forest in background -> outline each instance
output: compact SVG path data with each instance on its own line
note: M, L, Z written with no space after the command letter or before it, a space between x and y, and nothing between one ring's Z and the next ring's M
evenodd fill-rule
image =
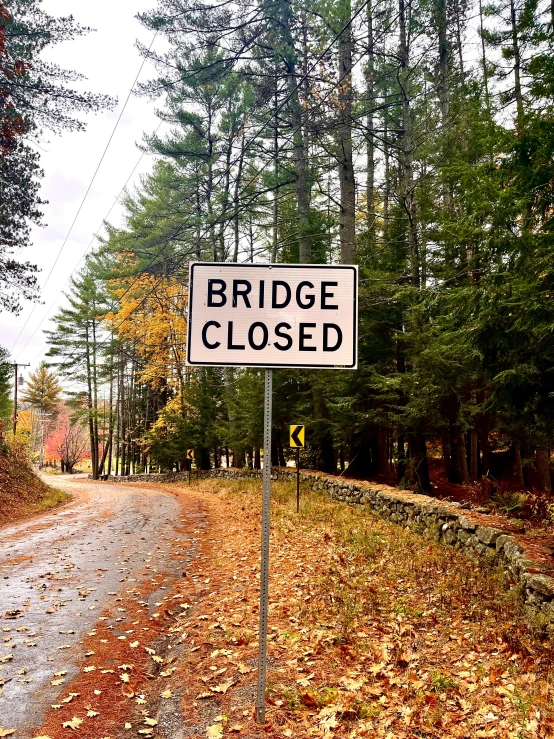
M554 155L554 5L536 0L511 0L492 3L439 0L260 0L210 5L194 0L158 0L157 6L139 19L166 41L163 54L142 49L158 72L140 91L157 103L164 132L144 136L144 150L156 154L156 164L137 190L126 194L124 227L112 227L71 285L67 305L56 316L56 329L48 334L50 360L70 385L89 431L93 476L183 466L186 448L194 448L199 468L222 464L259 466L262 441L262 371L250 370L185 367L188 265L192 260L359 264L360 273L359 371L276 371L274 379L273 465L288 461L288 423L306 424L308 444L302 465L363 478L382 476L430 492L430 459L442 458L448 481L468 484L484 475L512 477L517 486L551 491L549 452L554 445L553 241Z

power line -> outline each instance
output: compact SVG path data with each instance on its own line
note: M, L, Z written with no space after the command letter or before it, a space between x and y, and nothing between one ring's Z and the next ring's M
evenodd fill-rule
M87 188L74 218L56 257L40 293L39 298L41 297L50 279L69 238L90 191L118 127L146 61L145 57L141 64L111 133L92 177ZM29 321L34 313L37 303L34 303L31 311L10 350L12 353ZM151 50L157 35L157 31L154 35L150 44L149 51Z
M267 120L255 136L251 138L249 145L258 137L290 98L291 94L303 84L318 63L322 60L329 50L347 28L363 10L369 4L370 0L366 0L330 43L325 50L312 65L311 69L301 77L296 87ZM120 301L132 288L146 271L163 252L168 245L184 228L192 216L190 215L166 241L163 247L153 258L118 299ZM142 306L145 301L156 289L168 275L163 275L154 286L137 304L120 323L110 329L111 336ZM323 105L335 88L340 85L347 75L346 72L328 91L308 113L311 114ZM193 249L198 246L217 222L208 225L192 246ZM283 147L291 141L300 128L298 126L278 148L276 153L282 152ZM251 184L268 165L269 160L252 176L247 185ZM393 24L398 16L398 13L382 31L381 36L385 34ZM185 261L188 254L178 259L173 271ZM253 193L241 210L245 209L257 195ZM352 64L352 69L365 57L364 53ZM98 344L98 348L104 346L108 340L108 338ZM74 371L82 364L82 360L72 369ZM75 357L74 353L68 358L69 362ZM234 212L228 221L234 218L237 212ZM99 323L106 319L101 318Z
M23 353L33 337L47 319L51 310L75 273L89 252L97 238L97 234L100 230L120 198L145 155L145 152L142 153L108 211L100 223L98 228L80 259L48 308L40 322L34 330L23 347L18 353L18 358ZM32 364L42 352L41 349L31 361ZM158 132L162 124L161 122L156 129L155 134Z
M361 13L371 0L365 0L355 13L336 35L307 71L302 75L296 85L270 115L260 128L243 147L242 156L259 137L267 127L300 88L317 66L324 58L344 32ZM148 270L176 236L178 236L192 218L190 213L185 221L167 240L162 248L141 271L134 281L117 300L121 300L134 286L142 274ZM346 72L310 112L311 114L318 109L336 87L341 84L347 74ZM268 165L267 161L251 178L246 187L251 184L264 170ZM300 130L301 125L289 136L285 143L290 143L293 139L295 134ZM382 31L381 36L388 31L398 15ZM213 187L217 187L225 177L224 171ZM237 164L238 159L236 158L228 164L230 168ZM364 52L352 66L352 69L364 56ZM284 147L280 145L275 153L280 153ZM248 204L258 195L254 194L249 200ZM200 237L195 244L200 244ZM216 224L214 222L209 228Z

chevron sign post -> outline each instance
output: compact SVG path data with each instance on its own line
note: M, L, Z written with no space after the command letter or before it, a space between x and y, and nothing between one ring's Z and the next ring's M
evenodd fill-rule
M291 425L289 428L289 444L291 448L296 448L296 468L297 472L296 501L296 512L299 513L300 505L300 448L305 447L305 426L301 425Z
M259 723L265 723L265 705L267 654L270 513L272 397L272 370L278 368L357 369L358 353L358 270L356 266L346 265L253 264L196 262L190 265L189 284L187 366L224 366L264 368L264 445L260 591L260 618L256 718ZM304 447L304 426L290 426L290 446L297 449L297 510L299 506L299 449Z

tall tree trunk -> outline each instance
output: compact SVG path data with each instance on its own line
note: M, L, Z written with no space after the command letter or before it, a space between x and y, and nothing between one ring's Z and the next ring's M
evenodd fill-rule
M94 430L94 440L96 467L95 473L93 469L93 479L98 479L100 471L99 458L99 446L98 405L98 381L97 358L96 322L96 307L93 302L92 338L92 381L94 420L93 426Z
M249 218L248 229L248 233L250 249L250 262L254 264L254 239L253 226L252 217L250 214Z
M352 110L353 102L352 71L353 37L350 23L342 33L338 42L338 92L339 120L337 128L337 151L340 193L339 231L341 254L341 263L346 264L355 264L357 260L356 249L355 208L355 182L353 160L352 127ZM343 12L340 19L342 28L351 18L351 0L341 0L341 8Z
M483 74L483 79L485 94L485 100L488 113L490 114L490 97L489 92L488 69L484 31L483 14L483 5L482 0L479 0L479 13L480 27L481 49L481 62Z
M389 431L386 427L378 427L378 474L386 476L389 472L388 453Z
M224 177L222 199L222 204L219 227L218 241L220 246L221 261L227 261L228 257L228 253L225 247L225 233L227 214L229 207L229 201L231 170L231 159L236 133L235 123L229 129L229 138L226 142L225 163ZM228 100L228 112L230 119L233 112L231 99Z
M481 428L477 430L481 449L482 457L482 465L483 475L487 475L490 473L491 463L491 451L488 438L488 434L486 429Z
M462 431L458 431L455 438L456 455L459 483L462 484L469 484L469 473L467 463L467 456L465 440L465 436Z
M449 429L443 428L441 432L441 443L444 472L445 476L448 481L452 481L452 449L450 441L450 436Z
M449 83L450 51L447 33L447 26L448 22L447 13L447 0L437 0L437 21L439 48L439 76L438 93L443 131L446 134L450 125L450 104ZM443 207L446 212L450 211L451 205L451 195L450 186L446 178L442 177L442 193Z
M478 475L478 436L477 431L473 430L470 433L470 482L476 482Z
M460 72L460 80L462 84L465 84L465 68L463 54L463 46L461 14L461 8L459 2L453 2L453 11L455 16L456 30L456 42L458 54L458 61Z
M208 106L207 113L206 137L208 166L207 169L207 195L206 199L207 203L208 220L212 258L214 262L218 261L218 257L217 242L215 232L215 225L213 215L213 197L214 193L213 176L214 154L214 144L212 128L213 124L213 118L211 106Z
M113 445L114 426L115 420L113 409L113 387L114 381L113 370L113 346L110 361L110 382L109 405L109 453L107 473L110 477L112 469Z
M282 467L286 467L286 461L284 453L283 445L281 436L279 434L278 439L278 465Z
M94 480L98 479L98 448L96 444L95 425L95 414L94 403L91 352L91 345L89 332L88 320L85 327L86 353L87 389L88 420L88 424L90 443L91 458L92 476Z
M312 397L314 412L314 420L319 428L318 441L321 462L320 467L321 471L329 473L334 472L336 469L332 436L330 428L328 412L324 396L320 384L312 375L311 381L312 391Z
M239 214L239 200L240 188L242 180L242 176L245 152L245 136L244 131L241 140L241 146L234 189L234 214L233 218L234 238L234 243L233 262L238 262L239 247L240 241L240 232L239 227L240 223Z
M400 199L407 218L408 228L408 242L410 257L412 283L413 287L420 288L420 260L417 227L417 210L415 198L413 163L413 147L410 92L410 57L407 36L407 21L405 0L399 0L399 32L400 42L399 55L401 67L400 74L400 79L402 102L402 127L401 146L399 162L400 167L399 180L399 189Z
M514 438L513 443L513 447L515 462L515 470L516 480L518 485L522 490L525 486L525 482L523 473L523 469L521 453L521 448L520 441Z
M425 435L421 432L416 432L410 435L409 440L411 467L411 474L412 482L416 484L424 492L428 493L432 491L432 487L430 482Z
M388 137L388 120L385 108L383 115L383 131L384 129L383 140L384 170L383 195L383 234L385 241L388 230L389 220L390 188L390 157ZM389 95L385 94L385 103L388 96Z
M274 42L281 50L285 66L289 96L288 106L291 114L293 153L295 176L295 187L298 221L299 263L311 263L311 238L309 232L310 206L310 193L308 183L308 163L304 128L305 124L298 87L297 58L292 29L294 23L293 12L291 3L279 3L271 6L274 17L275 28L279 28L279 33Z
M406 475L406 462L405 439L404 434L399 434L397 438L397 457L398 461L397 466L397 479L400 481L404 479Z
M116 433L116 441L115 450L116 454L115 469L115 475L118 476L120 467L120 459L122 452L121 446L122 432L123 399L124 390L123 377L123 355L121 351L118 360L118 391L116 405L117 418Z
M279 190L278 186L279 180L279 129L278 106L278 71L276 67L275 72L274 101L274 115L273 138L273 163L274 185L272 208L272 246L271 263L277 262L278 238L278 194Z
M439 49L439 77L438 94L441 113L441 118L444 126L448 124L449 120L449 45L447 33L447 24L448 24L446 0L437 0L437 22Z
M510 10L512 41L512 50L514 62L514 93L516 102L517 118L517 126L519 132L523 129L524 109L523 97L521 83L521 55L517 23L517 16L515 4L515 0L510 0Z
M542 491L550 493L552 491L548 450L540 448L542 449L536 449L535 456L536 454L536 464L539 486Z
M298 94L298 90L294 91L296 84L296 75L292 74L289 77L292 94L290 102L292 110L292 122L294 131L293 138L293 153L295 165L295 185L297 205L298 221L299 263L306 264L311 263L311 239L309 233L310 199L308 184L308 164L305 153L303 130L303 117Z
M371 249L375 243L375 149L373 137L373 129L374 125L373 110L375 100L374 85L374 37L372 0L369 0L367 8L367 22L368 30L367 34L368 56L366 75L366 92L368 111L367 115L366 152L367 171L366 190L368 244Z

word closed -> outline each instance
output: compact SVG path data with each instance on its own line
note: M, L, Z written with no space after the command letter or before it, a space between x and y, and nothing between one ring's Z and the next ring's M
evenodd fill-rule
M272 367L318 367L355 369L357 365L357 267L341 265L274 265L222 263L193 263L190 269L187 360L188 365Z

